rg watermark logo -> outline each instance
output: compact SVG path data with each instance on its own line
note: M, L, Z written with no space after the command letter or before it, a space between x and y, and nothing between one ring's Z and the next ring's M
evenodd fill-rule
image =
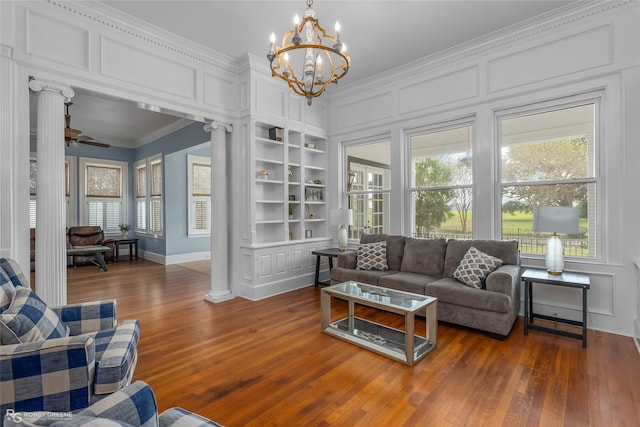
M25 420L36 419L61 420L62 419L69 418L72 416L71 412L53 412L47 411L25 412L17 412L13 409L6 409L5 420L10 420L15 423L20 423Z

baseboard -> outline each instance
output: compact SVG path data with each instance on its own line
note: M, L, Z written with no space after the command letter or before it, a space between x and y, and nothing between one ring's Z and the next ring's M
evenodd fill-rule
M242 283L232 286L232 292L236 295L252 301L255 301L281 294L302 288L312 286L314 285L314 273L307 274L257 285Z
M190 253L180 254L165 256L165 264L167 265L188 262L204 260L211 260L211 251L203 251L205 252Z

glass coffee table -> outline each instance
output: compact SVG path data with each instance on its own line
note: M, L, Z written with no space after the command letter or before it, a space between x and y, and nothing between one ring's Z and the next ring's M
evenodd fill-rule
M437 339L437 298L350 281L321 289L321 309L322 315L321 328L323 332L411 366L436 347ZM355 316L355 308L356 304L402 315L405 317L405 331L397 329ZM348 301L348 316L338 320L331 320L331 306L332 298ZM425 336L415 335L415 313L424 314L426 319Z

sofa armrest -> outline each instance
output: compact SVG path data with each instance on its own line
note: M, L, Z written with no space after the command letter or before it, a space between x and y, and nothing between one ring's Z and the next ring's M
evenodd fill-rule
M357 264L357 252L347 252L345 253L339 253L337 260L337 267L355 269Z
M117 311L115 299L107 300L66 305L66 306L51 308L70 329L70 335L73 336L88 333L96 332L115 327L117 323Z
M487 276L486 281L486 289L490 291L498 292L513 296L519 296L520 274L521 269L519 265L511 265L502 265Z
M95 370L95 342L93 337L89 335L59 338L27 343L0 346L0 413L5 414L7 409L18 411L71 411L87 407L93 393L92 387Z

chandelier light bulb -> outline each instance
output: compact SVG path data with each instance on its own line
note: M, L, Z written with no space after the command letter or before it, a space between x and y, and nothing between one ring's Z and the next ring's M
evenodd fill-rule
M336 20L335 29L336 35L336 39L339 43L340 37L340 29L341 31L340 23L337 21Z

